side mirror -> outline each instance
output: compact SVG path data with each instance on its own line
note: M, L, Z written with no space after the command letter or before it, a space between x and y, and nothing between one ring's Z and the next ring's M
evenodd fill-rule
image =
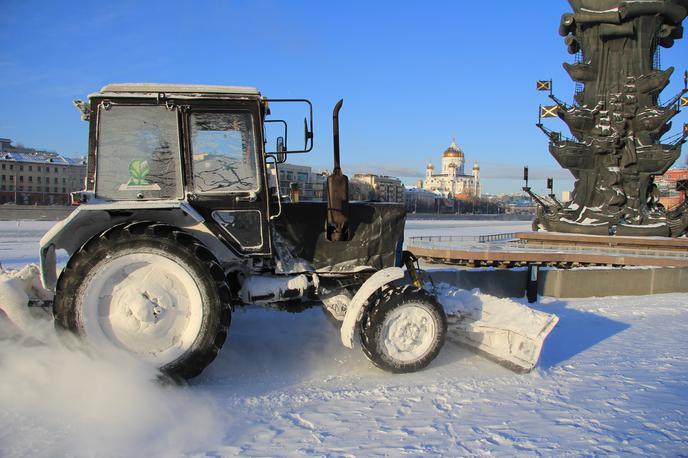
M314 124L313 115L313 110L311 102L306 99L265 99L265 101L270 103L274 108L274 104L285 103L293 103L306 104L308 111L308 117L304 118L304 150L290 150L287 146L288 142L287 127L287 121L280 119L265 119L263 124L274 123L281 123L284 127L284 152L288 154L305 153L312 151L314 140L314 132L313 128ZM267 154L275 156L278 151L270 151L265 153Z
M310 140L311 144L311 148L312 147L313 135L312 126L310 129L309 127L307 118L304 118L304 150L309 150L308 145Z
M276 143L277 161L278 163L282 163L286 162L287 157L286 153L287 149L284 138L280 136L280 137L277 138Z

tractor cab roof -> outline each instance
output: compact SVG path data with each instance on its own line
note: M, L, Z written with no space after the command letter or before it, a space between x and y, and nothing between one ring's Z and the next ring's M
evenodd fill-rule
M89 98L98 97L105 97L109 98L116 97L159 97L160 94L177 98L210 98L245 97L260 97L260 92L255 87L202 85L172 84L144 83L118 83L104 86L100 91L89 95Z

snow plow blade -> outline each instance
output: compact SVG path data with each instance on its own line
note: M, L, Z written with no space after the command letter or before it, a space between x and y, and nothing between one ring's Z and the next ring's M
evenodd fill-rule
M44 289L41 284L39 270L36 265L28 265L18 271L5 271L0 268L0 319L7 320L22 334L36 339L40 341L50 334L53 328L52 320L37 320L35 315L31 311L30 304L41 305L50 303L53 294Z
M477 291L466 291L444 286L444 291L438 295L445 308L448 322L447 339L516 372L523 373L530 372L537 364L545 340L558 322L558 316L536 310L509 299L503 299L481 294Z

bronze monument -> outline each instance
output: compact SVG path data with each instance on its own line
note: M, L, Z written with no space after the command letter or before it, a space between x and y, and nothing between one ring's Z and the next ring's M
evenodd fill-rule
M664 174L678 158L688 135L685 125L683 131L672 138L661 140L671 127L671 120L680 110L681 104L687 104L685 87L678 95L660 105L659 96L668 83L675 68L660 69L659 47L669 48L683 36L682 22L687 15L688 0L568 0L574 12L562 15L560 30L570 53L576 56L575 63L564 63L565 70L577 84L573 105L567 105L551 94L551 81L538 81L538 90L548 90L556 105L541 107L541 117L558 116L567 124L573 136L569 139L537 123L550 139L549 151L560 164L574 175L575 183L571 202L563 205L552 195L548 197L533 196L540 206L534 226L545 231L600 235L663 236L676 237L686 233L688 226L688 201L668 212L660 203L654 176Z

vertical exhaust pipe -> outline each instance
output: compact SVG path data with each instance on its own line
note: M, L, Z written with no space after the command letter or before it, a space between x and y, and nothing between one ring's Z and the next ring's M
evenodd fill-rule
M333 113L333 138L334 158L334 162L333 175L337 174L341 175L340 158L340 152L339 129L339 112L343 104L343 99L340 99L335 106Z
M348 240L349 203L348 182L348 177L342 173L340 161L339 126L339 112L343 104L343 98L335 106L333 113L333 135L334 157L334 165L332 173L327 179L328 202L327 217L327 238L331 241L344 241Z

